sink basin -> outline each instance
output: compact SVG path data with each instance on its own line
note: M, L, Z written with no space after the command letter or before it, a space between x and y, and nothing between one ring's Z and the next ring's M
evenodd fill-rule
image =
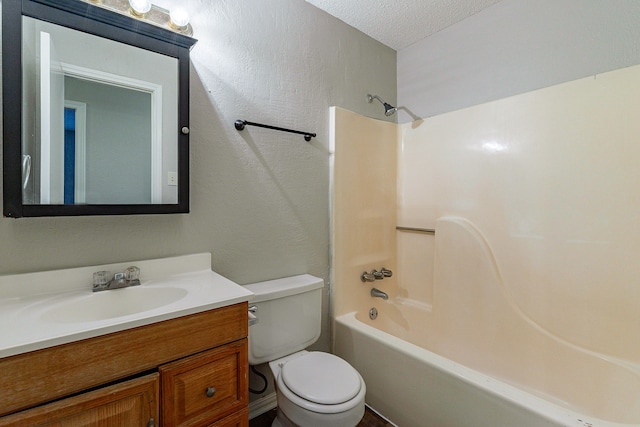
M185 297L188 293L186 289L175 287L148 287L138 286L94 293L76 298L54 305L43 313L41 319L45 321L63 323L87 322L117 318L144 312L165 306L176 302Z

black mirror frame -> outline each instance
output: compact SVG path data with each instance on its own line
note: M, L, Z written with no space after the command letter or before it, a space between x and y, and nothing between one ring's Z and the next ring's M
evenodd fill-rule
M189 52L197 40L187 36L78 0L4 0L2 4L2 70L3 106L3 215L12 218L50 216L107 215L189 213L189 75L190 69ZM178 59L179 74L178 91L178 204L141 204L129 205L123 204L41 205L26 205L22 203L22 174L21 167L22 145L22 46L22 16L27 16L173 57Z

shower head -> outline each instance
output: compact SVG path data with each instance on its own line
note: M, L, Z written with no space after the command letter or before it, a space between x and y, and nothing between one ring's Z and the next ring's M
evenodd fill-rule
M368 103L372 103L374 98L375 99L379 100L378 101L382 103L385 109L385 112L384 112L386 116L390 116L394 114L397 110L397 107L394 107L386 102L378 96L376 95L367 94L367 99Z

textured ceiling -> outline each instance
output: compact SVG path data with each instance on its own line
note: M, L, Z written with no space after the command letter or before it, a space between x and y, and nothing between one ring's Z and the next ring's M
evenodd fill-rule
M399 50L470 16L502 0L352 0L304 0L325 11L395 50Z

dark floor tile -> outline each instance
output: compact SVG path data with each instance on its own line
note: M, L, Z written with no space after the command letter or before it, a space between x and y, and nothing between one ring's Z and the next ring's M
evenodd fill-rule
M387 422L372 411L368 408L366 408L364 417L360 422L357 427L393 427L393 425ZM270 427L273 420L276 416L276 410L274 409L257 417L253 419L249 422L250 427Z
M276 409L267 412L249 421L249 427L270 427L273 420L276 416Z

